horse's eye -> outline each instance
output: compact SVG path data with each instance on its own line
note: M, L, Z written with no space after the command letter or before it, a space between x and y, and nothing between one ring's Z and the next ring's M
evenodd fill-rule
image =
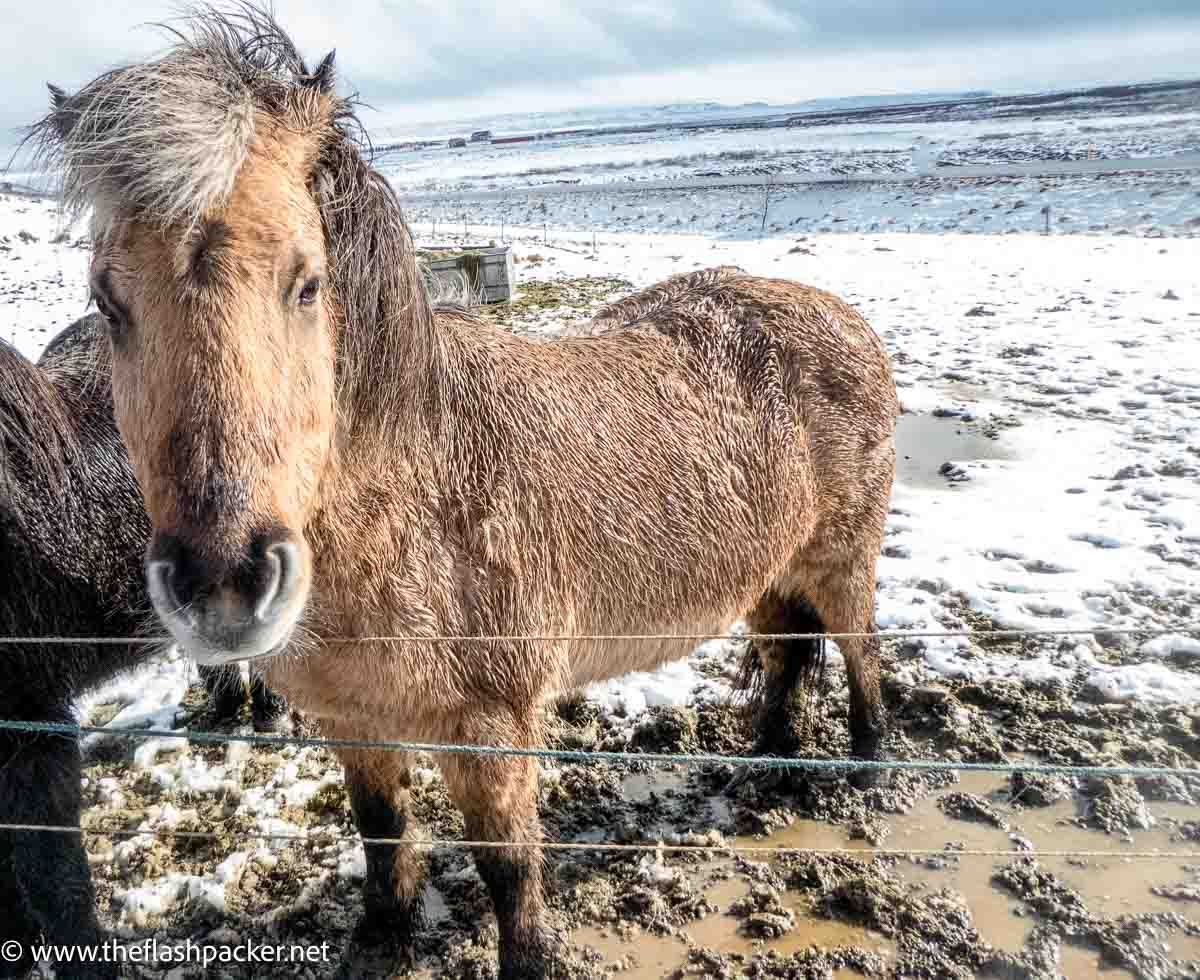
M299 294L298 301L300 305L305 306L312 305L316 298L320 287L320 280L316 278L311 278L303 286Z
M119 339L124 334L126 325L123 317L107 298L99 293L95 293L93 297L97 310L104 319L110 334L114 340Z

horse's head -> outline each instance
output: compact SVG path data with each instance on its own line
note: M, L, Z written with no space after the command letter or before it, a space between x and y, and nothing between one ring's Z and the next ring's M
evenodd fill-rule
M342 134L347 104L332 94L332 55L310 72L288 39L263 14L247 13L232 19L205 14L192 35L158 60L112 71L69 98L54 89L54 107L39 131L63 170L67 201L92 208L94 253L90 271L90 290L110 330L115 414L154 527L145 570L154 608L179 643L200 661L217 662L267 655L280 649L303 614L310 587L312 562L305 534L335 442L340 311L328 283L330 265L321 195L330 193L323 155Z

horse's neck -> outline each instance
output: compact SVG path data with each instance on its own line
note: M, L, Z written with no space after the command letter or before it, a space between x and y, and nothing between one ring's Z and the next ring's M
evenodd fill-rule
M318 509L310 522L308 536L319 574L330 581L347 580L369 590L371 579L386 577L409 561L409 553L419 544L414 532L437 507L440 468L432 458L428 429L408 411L416 406L399 405L395 424L386 434L371 426L356 431L347 444L339 447L322 480Z
M360 603L366 608L383 601L370 590L392 588L423 593L437 590L438 569L450 555L471 544L463 539L466 511L495 492L493 467L479 467L495 435L473 407L491 401L476 388L489 383L485 343L470 331L487 329L480 324L438 315L432 328L438 332L421 367L407 357L389 359L399 373L388 391L375 393L387 406L358 425L350 425L322 484L321 504L308 534L320 576L337 595L334 603L341 611Z

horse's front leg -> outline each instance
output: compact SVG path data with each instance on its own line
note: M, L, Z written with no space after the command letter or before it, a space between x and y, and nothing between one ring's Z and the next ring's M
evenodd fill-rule
M475 848L476 867L492 899L499 929L499 980L540 980L567 976L564 961L568 951L564 938L544 924L543 866L537 805L537 764L535 759L506 756L453 755L441 761L448 791L464 817L466 839L500 845ZM458 740L466 744L496 744L537 745L539 730L535 722L509 717L474 719Z
M30 923L44 935L46 943L64 946L100 946L105 938L96 914L94 890L86 855L80 836L68 833L18 830L5 836L13 881L0 891L21 899L20 907L1 910L14 933L27 932ZM0 812L5 822L34 825L78 827L81 809L81 762L76 738L65 735L0 738ZM64 980L114 980L118 974L115 963L79 963L54 963L56 975Z
M268 686L260 672L252 666L250 672L251 715L254 731L284 734L289 734L294 730L290 707L286 699Z
M354 932L348 963L351 974L377 975L380 969L388 970L396 959L411 963L413 942L423 921L424 862L414 846L394 843L364 844L366 863L363 915ZM345 784L357 828L362 838L415 839L413 823L408 812L410 779L407 756L400 752L380 750L340 750L338 754L345 767ZM338 737L352 737L339 730Z
M237 664L218 666L199 665L198 670L208 697L208 706L213 722L219 724L236 722L245 700L245 686L241 671Z
M31 919L25 898L18 885L16 868L14 862L14 833L0 830L0 908L5 914L0 917L0 945L6 949L5 957L0 957L0 978L8 979L28 976L34 965L32 946L41 941L41 928ZM0 800L0 822L10 822L10 814ZM7 944L17 943L15 947Z

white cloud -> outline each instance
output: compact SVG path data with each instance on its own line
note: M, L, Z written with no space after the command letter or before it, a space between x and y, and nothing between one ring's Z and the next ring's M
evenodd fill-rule
M1134 80L1165 73L1200 73L1200 10L1193 0L1058 0L817 0L581 0L388 0L276 0L276 14L308 57L316 59L335 46L344 80L390 118L558 108L581 103L669 101L691 98L788 101L818 96L973 87L1034 87L1049 83ZM14 127L33 121L46 107L45 81L75 88L108 66L160 49L162 37L134 25L171 16L165 2L130 0L118 7L82 0L23 3L19 20L9 15L0 43L0 146Z

